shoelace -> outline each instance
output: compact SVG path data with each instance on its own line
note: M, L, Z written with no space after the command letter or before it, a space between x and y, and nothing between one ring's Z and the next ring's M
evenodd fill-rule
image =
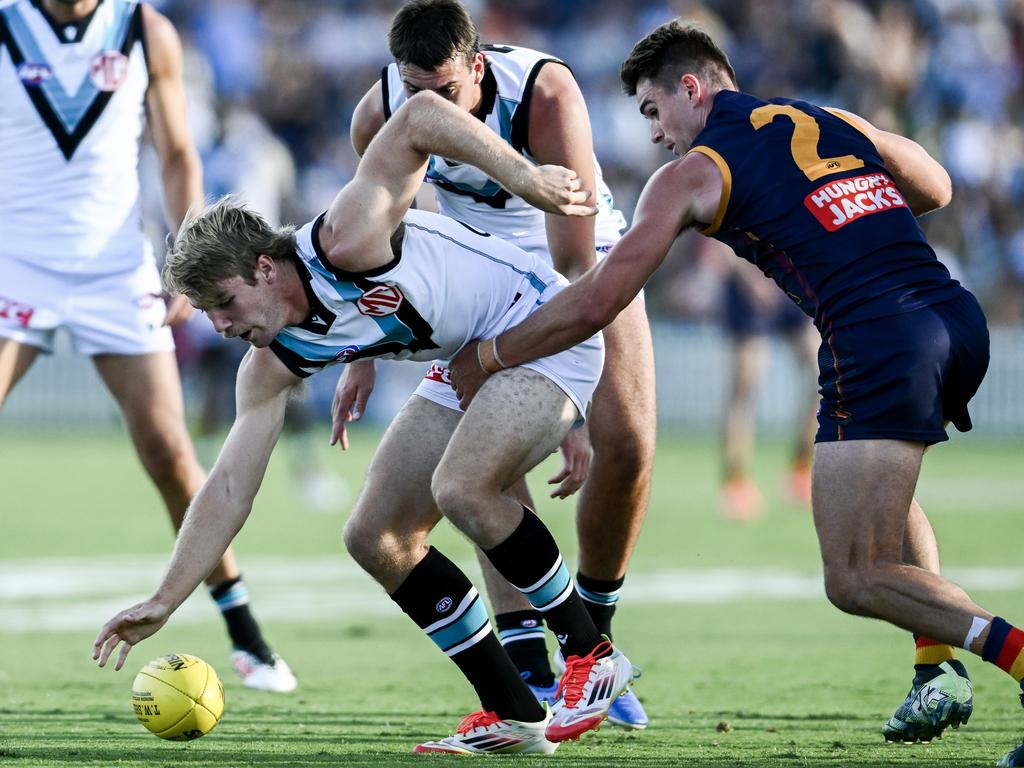
M495 712L489 711L479 711L470 714L463 718L459 723L457 727L457 733L461 734L465 734L476 728L490 726L500 721L499 717Z
M561 697L566 708L575 708L583 696L585 686L589 679L590 673L595 663L609 654L612 650L612 644L607 641L603 641L585 657L571 656L565 660L566 667L558 686L555 697L556 702Z

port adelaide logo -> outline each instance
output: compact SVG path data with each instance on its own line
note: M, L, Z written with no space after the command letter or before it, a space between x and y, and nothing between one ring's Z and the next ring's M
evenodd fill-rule
M90 60L89 76L92 83L99 91L110 92L115 91L126 79L128 72L129 60L126 55L116 50L106 50L98 53Z

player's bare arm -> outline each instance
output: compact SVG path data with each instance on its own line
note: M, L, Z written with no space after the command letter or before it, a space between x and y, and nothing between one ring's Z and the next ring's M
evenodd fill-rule
M147 46L150 81L146 97L148 121L153 143L160 158L167 223L173 231L177 230L190 208L198 211L203 202L202 167L188 129L186 99L182 76L182 47L176 31L167 19L148 5L142 5Z
M375 362L372 358L347 364L337 383L331 409L332 425L330 445L339 444L343 451L349 448L347 423L361 418L375 384ZM364 155L370 143L386 122L383 106L381 81L378 80L361 99L354 110L350 126L350 135L353 149L360 157Z
M203 200L202 166L189 132L182 72L182 49L178 35L169 21L152 7L144 4L143 8L149 75L146 103L150 134L160 159L165 216L171 231L176 231L190 210L200 210ZM175 325L187 320L192 311L188 301L179 296L169 302L165 324Z
M174 612L214 568L248 516L282 426L288 394L299 379L286 368L269 349L251 349L241 364L236 389L237 413L235 421L210 475L195 497L179 532L175 548L161 584L149 599L121 612L105 624L98 634L93 647L93 657L103 667L119 644L123 643L114 668L119 671L133 646L160 629Z
M430 153L477 166L508 189L544 209L570 215L593 215L597 210L585 203L591 192L582 190L574 171L556 166L535 166L516 152L477 119L433 93L424 91L410 98L371 142L352 181L341 190L329 209L320 230L321 244L332 264L351 270L366 270L381 266L391 260L389 237L407 211L419 187Z
M591 126L585 101L577 83L568 68L559 63L549 62L542 66L533 87L529 116L528 151L539 163L558 165L573 169L577 174L584 189L597 189ZM571 280L577 279L595 263L594 219L569 217L548 214L545 221L548 246L555 268Z
M637 296L649 277L663 261L677 235L692 224L713 222L723 193L721 175L714 163L702 155L690 154L659 169L646 184L638 203L632 227L612 249L607 257L524 321L493 340L468 345L451 361L452 381L465 408L487 376L501 367L511 367L567 349L585 340L609 324ZM494 350L499 352L492 361Z
M388 132L392 123L397 123L394 130L403 132L407 152L422 160L417 170L422 168L431 154L473 165L501 184L509 191L542 210L567 216L593 216L598 211L588 203L593 190L584 188L575 170L557 165L535 165L524 157L476 118L435 93L423 91L411 97L392 119L381 135ZM392 144L390 152L399 149Z
M383 108L381 81L378 80L367 92L358 103L353 113L350 126L350 135L353 148L360 157L364 155L371 141L385 124L386 120Z
M900 189L913 213L918 216L949 205L952 195L952 183L948 173L940 163L929 155L921 145L906 137L879 129L858 115L838 109L828 110L845 119L859 129L872 141Z

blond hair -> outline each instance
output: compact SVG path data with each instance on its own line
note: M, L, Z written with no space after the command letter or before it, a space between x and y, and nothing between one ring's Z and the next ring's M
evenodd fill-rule
M233 277L241 277L250 285L254 285L257 259L262 254L279 261L293 257L296 249L294 228L290 226L274 228L261 216L240 203L235 196L227 195L208 206L194 218L186 218L168 249L162 275L164 288L171 293L184 295L196 306L207 307L220 303L224 294L218 284Z

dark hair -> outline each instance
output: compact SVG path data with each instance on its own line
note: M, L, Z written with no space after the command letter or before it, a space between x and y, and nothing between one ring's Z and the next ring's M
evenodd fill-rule
M413 65L424 70L433 70L460 55L464 56L467 64L471 63L473 55L479 50L479 35L473 21L465 7L457 0L410 0L397 13L393 19L388 38L390 52L397 63Z
M723 87L736 87L736 75L725 53L719 48L708 34L698 27L677 19L660 26L637 43L621 66L620 77L626 95L635 96L639 79L649 79L665 91L674 92L682 75L691 72L698 75L711 84Z

